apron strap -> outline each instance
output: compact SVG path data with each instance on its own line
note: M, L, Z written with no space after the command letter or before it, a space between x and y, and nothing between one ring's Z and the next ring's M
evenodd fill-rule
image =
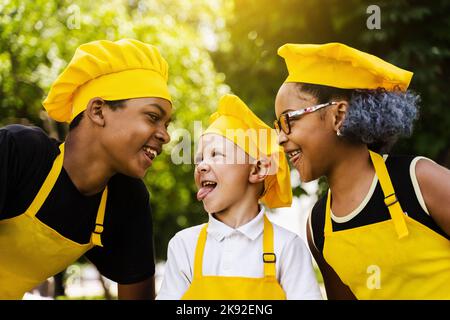
M208 223L206 223L201 229L197 243L195 254L194 263L194 279L198 279L202 277L203 255L206 242L207 235L207 231Z
M325 217L325 221L324 234L328 235L332 233L333 232L332 229L331 216L330 212L331 212L330 208L331 204L331 191L329 190L328 189L326 206Z
M264 219L263 242L263 252L264 274L265 278L275 278L276 274L276 256L274 252L274 245L273 226L265 214L264 215Z
M59 147L60 152L54 161L51 169L40 189L33 201L25 213L29 216L33 217L37 214L53 188L61 172L63 165L65 147L65 143L61 143ZM103 224L105 213L107 194L107 186L103 192L99 208L97 214L96 219L96 223L94 231L91 236L91 242L95 245L99 246L103 246L101 242L101 234L103 231Z
M104 224L104 219L106 207L106 203L108 192L108 187L105 187L104 191L103 191L99 207L96 218L95 227L94 231L91 235L91 241L94 245L98 246L103 247L103 245L101 241L101 233L102 233L104 229L103 222Z
M384 161L381 155L378 154L369 150L370 156L372 160L377 175L379 179L382 190L385 197L384 202L388 209L395 227L397 234L399 239L404 237L408 235L408 231L404 217L404 213L398 200L395 193L391 180Z
M54 186L61 171L63 165L64 155L64 142L59 147L60 152L54 161L50 171L40 189L33 201L26 211L25 213L29 216L34 217L40 209L43 204Z

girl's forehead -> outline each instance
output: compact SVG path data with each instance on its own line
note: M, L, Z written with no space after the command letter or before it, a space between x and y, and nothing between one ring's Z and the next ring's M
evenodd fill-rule
M280 88L276 97L278 101L282 103L284 102L297 101L301 101L306 102L313 101L317 98L314 95L309 92L303 91L301 88L301 84L299 83L284 83Z

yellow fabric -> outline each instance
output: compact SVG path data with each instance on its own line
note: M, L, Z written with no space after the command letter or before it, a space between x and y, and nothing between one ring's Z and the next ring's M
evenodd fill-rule
M427 227L404 214L400 206L390 205L389 210L392 219L352 229L333 232L330 213L331 199L331 193L329 192L326 206L325 227L324 257L327 262L336 272L344 284L348 286L358 299L450 299L450 241ZM371 152L371 157L384 194L388 196L395 192L384 162L381 156ZM387 203L393 203L389 196Z
M289 207L292 202L292 192L290 180L290 170L283 149L278 143L278 138L276 132L256 116L241 99L234 95L225 95L220 99L218 108L216 112L212 114L209 120L210 125L203 134L217 134L222 136L233 142L248 154L255 159L265 156L269 157L271 162L271 169L264 182L265 186L265 192L260 200L270 208L285 207Z
M94 246L94 243L80 244L66 238L40 221L36 215L50 193L62 169L64 154L64 143L60 147L60 153L55 160L47 177L32 203L24 213L18 216L0 221L0 299L21 299L25 292L37 286L51 276L60 272ZM100 206L97 216L97 223L102 226L105 206ZM102 196L102 201L106 201L106 188Z
M346 89L369 89L384 88L390 92L397 88L403 92L407 89L411 80L413 73L395 66L373 55L363 52L340 43L328 43L323 45L311 44L285 44L278 49L278 54L285 59L289 74L285 82L298 82L323 85Z
M157 97L171 100L167 85L168 75L168 65L156 47L133 39L123 39L115 42L104 40L89 42L78 47L72 59L66 68L59 76L53 84L43 104L50 117L57 121L70 123L78 114L85 110L90 100L96 96L108 100L116 100L145 97Z
M261 257L261 261L264 265L264 278L255 278L219 276L203 276L202 272L204 249L207 237L207 224L205 224L200 233L196 248L194 264L194 277L191 285L182 297L183 300L286 300L286 295L276 278L275 259L266 258L266 261L274 261L264 263ZM268 253L267 257L274 256L273 245L273 227L269 220L264 215L263 253Z

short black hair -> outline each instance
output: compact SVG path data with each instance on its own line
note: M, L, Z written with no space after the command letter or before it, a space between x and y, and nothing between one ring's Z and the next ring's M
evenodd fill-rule
M128 99L122 99L120 100L104 100L105 103L114 111L125 106L125 104ZM83 118L84 116L84 111L83 111L74 118L69 125L69 131L71 131L77 127Z

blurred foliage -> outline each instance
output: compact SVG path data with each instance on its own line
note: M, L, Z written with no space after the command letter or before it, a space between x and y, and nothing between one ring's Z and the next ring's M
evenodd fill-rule
M416 124L415 131L411 138L399 141L393 151L398 153L419 154L430 157L450 168L450 97L448 93L450 76L450 0L426 1L402 0L396 1L382 0L378 1L350 0L343 1L335 0L235 0L226 20L226 35L219 48L212 56L218 70L226 74L226 83L268 123L272 123L274 119L274 99L278 89L288 74L283 59L277 55L277 48L286 43L312 43L341 42L376 55L401 67L415 72L410 88L419 93L422 97L421 118ZM374 4L379 6L381 15L381 29L368 30L366 22L373 12L367 13L367 8ZM326 182L321 180L319 193L323 193ZM296 195L305 192L301 190L293 190Z
M450 0L437 0L432 2L407 0L392 1L381 0L376 3L381 9L381 30L369 30L365 24L370 14L365 12L372 1L354 0L341 1L335 0L189 0L146 1L125 0L71 1L67 0L0 0L0 126L10 123L34 124L42 127L52 135L63 139L67 131L66 126L50 121L42 109L41 103L53 81L71 58L77 46L86 42L99 39L116 40L127 36L157 45L170 65L169 82L175 108L173 124L169 128L173 140L157 159L145 178L151 197L154 219L156 257L164 260L168 241L179 229L205 221L206 217L202 205L195 200L196 189L193 182L193 168L191 164L173 165L170 154L177 143L184 138L182 128L192 135L194 120L205 121L216 105L219 96L231 90L240 96L269 124L274 120L274 99L279 87L287 75L284 61L275 53L278 47L287 42L320 43L338 41L372 53L415 73L411 87L422 95L421 118L418 122L413 136L398 143L395 151L422 154L450 167L450 120L448 87L450 70ZM326 189L326 181L320 180L319 193ZM293 192L298 196L306 191L297 187Z

